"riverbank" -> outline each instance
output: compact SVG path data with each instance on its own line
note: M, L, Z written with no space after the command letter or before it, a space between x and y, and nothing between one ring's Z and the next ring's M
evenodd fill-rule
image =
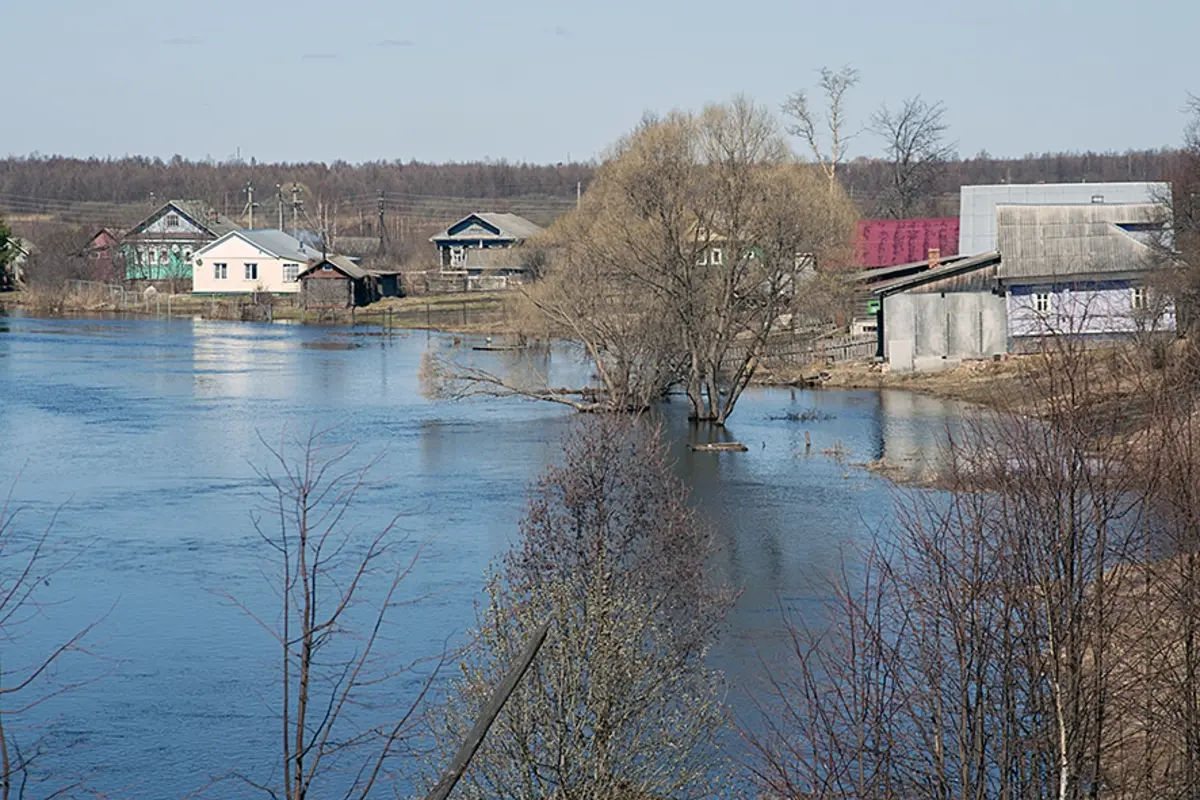
M27 289L0 295L0 310L15 309L39 316L68 316L112 313L151 317L199 317L205 319L245 321L293 321L299 323L337 326L376 325L386 329L416 329L468 334L501 335L513 333L517 297L511 292L481 292L389 298L362 308L306 309L293 304L290 298L268 303L254 303L247 297L232 296L214 297L161 293L150 298L131 294L115 296L101 292L53 292Z

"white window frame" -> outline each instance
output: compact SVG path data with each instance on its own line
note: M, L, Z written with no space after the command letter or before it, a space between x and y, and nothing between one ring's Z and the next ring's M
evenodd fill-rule
M244 280L251 281L258 281L258 266L257 262L243 262L244 272Z
M172 213L165 216L164 225L167 228L176 228L180 227L180 220L177 214Z
M300 268L299 263L284 263L282 268L283 280L286 283L294 283L298 281Z
M214 263L213 266L214 280L226 280L228 276L227 263L221 262L219 263Z
M1146 291L1144 286L1136 286L1131 288L1131 306L1133 310L1138 311L1145 310L1147 306L1147 300Z
M711 250L709 260L710 264L714 266L722 266L724 262L723 255L723 249L719 247L713 247Z
M1038 313L1049 313L1051 308L1051 294L1039 292L1034 294L1034 310Z
M449 260L449 266L452 268L465 268L467 261L467 255L466 248L462 246L453 246L449 248L450 253Z

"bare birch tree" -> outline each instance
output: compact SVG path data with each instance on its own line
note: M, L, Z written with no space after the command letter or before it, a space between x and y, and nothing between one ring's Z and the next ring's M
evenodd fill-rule
M940 169L954 156L955 145L945 140L948 125L945 120L945 109L941 103L928 103L918 95L904 100L899 109L892 111L885 103L873 114L869 129L883 140L885 154L891 168L891 179L887 192L881 202L882 210L886 215L899 219L910 218L925 207L937 183Z
M447 694L448 706L437 711L433 725L444 750L452 753L504 671L544 621L553 623L536 660L505 706L458 788L463 798L595 800L660 797L692 798L720 796L721 774L729 775L715 740L723 722L721 677L704 664L733 596L711 583L707 564L712 538L685 503L684 491L666 463L663 445L655 430L635 419L609 417L582 419L565 440L562 464L548 468L534 487L518 541L495 568L489 578L487 606L480 612L477 642Z
M292 800L334 797L361 800L391 791L395 755L412 728L414 714L433 678L422 680L413 675L414 662L401 662L392 647L398 646L393 617L397 609L413 601L401 590L421 551L396 532L397 517L369 533L351 519L376 459L357 466L353 464L354 446L335 443L332 432L313 429L303 438L273 446L264 442L270 461L258 474L270 487L271 522L257 515L254 524L277 569L279 608L274 614L263 614L230 597L275 639L279 646L280 680L278 687L280 733L278 759L264 777L242 774L236 777L273 798Z
M790 95L782 108L784 114L794 121L786 127L789 133L802 139L823 171L831 188L836 184L838 166L845 160L849 141L859 132L850 130L845 105L845 96L860 80L859 70L845 66L836 72L828 67L822 67L819 72L818 88L821 96L822 107L817 108L807 91L801 90Z

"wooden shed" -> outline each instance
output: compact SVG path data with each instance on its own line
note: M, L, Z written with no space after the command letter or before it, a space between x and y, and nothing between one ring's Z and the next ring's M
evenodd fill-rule
M340 255L330 255L311 262L299 275L301 303L306 308L344 308L367 305L385 297L401 296L398 272L369 270Z

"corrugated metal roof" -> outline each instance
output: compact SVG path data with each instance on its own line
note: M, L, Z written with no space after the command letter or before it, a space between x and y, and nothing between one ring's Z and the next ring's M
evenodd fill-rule
M479 212L463 218L430 239L434 242L452 241L458 237L449 232L474 218L480 220L498 233L481 236L475 232L465 238L472 240L489 239L522 241L536 235L545 229L518 215L509 213Z
M886 267L911 263L926 260L930 249L939 249L942 259L958 253L959 239L959 220L955 218L937 218L933 219L888 219L860 220L857 225L855 249L858 265L869 268Z
M998 274L1001 279L1048 277L1139 271L1152 267L1154 251L1148 244L1123 229L1122 225L1163 227L1168 217L1168 210L1157 202L1116 205L1002 205L997 207L998 240L1003 262Z
M321 257L320 250L306 246L289 234L276 229L235 230L204 247L197 255L202 254L229 236L237 236L272 255L281 259L302 262Z
M1108 183L1085 183L1007 184L964 186L960 188L960 236L958 252L965 254L988 252L998 249L995 207L1002 205L1120 204L1158 202L1171 195L1169 184L1158 182L1112 182Z

